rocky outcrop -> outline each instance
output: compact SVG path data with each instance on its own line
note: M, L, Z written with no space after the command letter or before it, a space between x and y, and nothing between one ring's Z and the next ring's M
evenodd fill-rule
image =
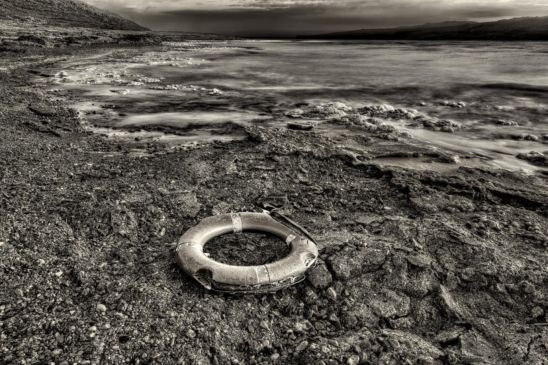
M123 30L147 30L147 29L129 20L86 4L77 0L0 0L0 19L17 21L18 23L41 24L55 26L110 29Z

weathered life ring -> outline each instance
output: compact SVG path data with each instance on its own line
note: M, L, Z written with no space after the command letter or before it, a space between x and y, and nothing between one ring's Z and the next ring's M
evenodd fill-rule
M177 248L177 255L178 261L183 270L208 289L227 292L264 292L275 291L295 284L305 279L305 272L317 262L318 250L316 244L310 239L297 230L279 222L267 213L234 213L214 216L203 219L199 224L191 228L180 238ZM203 252L204 245L213 238L230 232L239 233L245 231L267 232L284 240L291 248L290 254L279 261L259 266L237 266L220 263L209 258Z

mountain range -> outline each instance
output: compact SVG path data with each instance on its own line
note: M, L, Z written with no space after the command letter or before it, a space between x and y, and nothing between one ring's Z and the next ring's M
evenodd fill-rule
M297 37L303 39L330 39L353 40L489 40L512 41L548 41L548 17L522 17L489 22L454 21L450 22L434 23L413 26L378 29L363 29L343 32Z
M52 26L73 27L126 30L147 30L147 29L129 20L114 14L99 9L76 0L0 0L0 21L5 20L10 20L18 22L29 22L33 25L42 24Z

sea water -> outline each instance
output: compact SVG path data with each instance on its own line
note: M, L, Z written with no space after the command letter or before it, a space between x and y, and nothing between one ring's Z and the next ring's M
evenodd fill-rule
M342 113L316 116L318 132L336 135L341 128L332 128L328 121L367 106L404 110L406 114L381 121L405 133L410 140L444 151L479 158L474 164L528 172L547 169L517 158L518 153L548 152L548 44L529 42L520 43L488 42L395 42L279 41L240 40L232 41L165 43L160 49L111 51L99 56L75 58L60 64L56 80L60 87L75 93L78 101L75 105L83 114L88 124L98 132L120 137L120 129L147 138L137 127L148 126L151 139L198 143L218 140L226 142L244 138L238 128L254 123L270 126L282 125L289 120L311 122L305 117L300 118L299 112L335 103ZM451 126L443 130L428 128L417 122L417 118L448 122ZM413 167L411 161L390 159L383 162ZM172 139L160 136L154 126L165 128L161 133L170 134L179 128Z

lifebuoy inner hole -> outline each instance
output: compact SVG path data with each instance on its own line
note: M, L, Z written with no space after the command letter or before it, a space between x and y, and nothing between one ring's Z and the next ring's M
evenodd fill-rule
M291 247L284 242L281 238L264 232L257 232L247 231L239 234L227 234L216 237L207 242L204 247L204 252L213 260L230 265L243 266L253 266L262 265L275 262L289 255L291 251Z

